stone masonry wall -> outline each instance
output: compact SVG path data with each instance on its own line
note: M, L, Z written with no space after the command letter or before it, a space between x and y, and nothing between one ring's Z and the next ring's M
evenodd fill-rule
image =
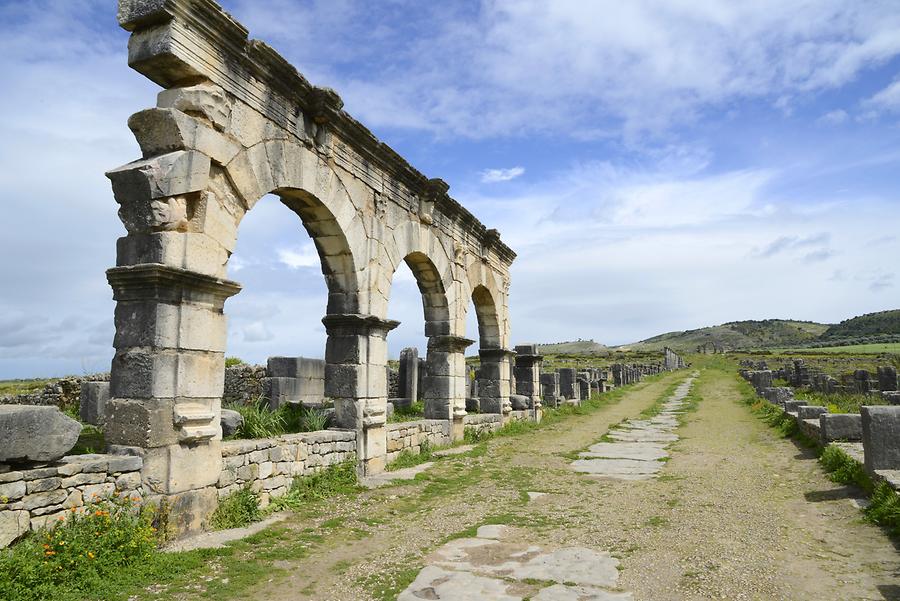
M486 433L490 433L499 430L502 426L502 416L499 414L467 414L464 418L464 426L466 430L470 430L474 432L476 436Z
M226 441L222 443L223 469L216 485L220 499L247 485L255 492L260 494L261 505L266 506L271 498L279 496L287 492L294 477L309 475L329 466L341 463L356 456L356 432L349 430L326 430L322 431L290 434L276 438Z
M114 493L139 498L143 496L141 492L141 476L142 458L134 456L106 455L91 454L67 456L52 464L28 469L6 471L0 474L0 548L4 547L31 530L38 530L46 524L52 524L72 511L97 498L108 497Z
M239 365L225 368L223 404L243 404L259 398L265 394L264 378L267 376L266 367L257 365Z
M418 454L421 449L421 445L425 440L432 448L452 444L450 428L451 424L450 420L419 420L410 422L394 423L387 424L387 449L386 462L390 463L404 450L409 450L414 454Z
M67 377L48 383L39 391L24 394L0 396L0 404L37 405L45 406L51 405L63 408L78 406L81 393L81 386L82 382L109 381L109 373L100 373L82 377Z

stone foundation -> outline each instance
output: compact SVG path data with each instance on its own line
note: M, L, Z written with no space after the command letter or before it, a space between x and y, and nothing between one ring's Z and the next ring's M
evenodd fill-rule
M223 468L215 485L220 499L248 485L255 492L259 493L262 507L267 505L271 497L277 497L288 491L294 477L309 475L329 466L338 464L356 457L356 432L349 430L327 430L314 432L288 434L277 438L227 441L222 443Z
M408 450L415 454L420 452L422 443L426 441L431 448L452 444L451 431L451 422L447 420L419 420L414 422L392 423L387 425L387 449L386 462L391 463L403 450Z
M53 524L76 509L94 500L111 496L116 493L124 496L142 498L140 471L143 463L141 457L93 454L68 456L51 464L19 470L10 469L0 475L0 549L32 530L37 530L48 524Z

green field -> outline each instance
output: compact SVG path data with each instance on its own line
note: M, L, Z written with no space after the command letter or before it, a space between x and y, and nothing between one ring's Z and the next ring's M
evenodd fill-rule
M779 349L772 349L771 352L779 354L900 354L900 343L877 343L875 344L866 344L813 348Z

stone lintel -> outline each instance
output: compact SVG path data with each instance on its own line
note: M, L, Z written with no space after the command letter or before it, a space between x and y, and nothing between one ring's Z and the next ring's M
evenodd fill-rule
M120 26L133 33L129 42L129 65L165 89L209 79L289 132L295 131L296 110L298 106L319 123L327 123L330 129L364 159L408 187L413 194L434 199L435 209L450 220L458 222L485 247L493 250L505 265L511 264L517 255L499 237L495 230L489 230L465 208L445 192L437 194L436 177L430 180L387 145L377 139L368 129L342 109L343 103L335 91L313 85L286 60L265 43L248 39L248 30L229 15L213 0L119 0L118 18Z
M325 326L328 335L379 335L383 336L400 325L400 321L383 319L373 315L355 314L331 314L323 317L322 322Z
M433 336L428 338L428 348L432 350L448 352L463 352L476 341L460 336L449 335Z
M212 305L216 310L221 310L226 299L240 292L242 286L236 282L194 272L161 264L140 264L136 265L116 267L107 270L107 279L114 292L113 297L115 301L144 301L149 300L177 304L186 302Z

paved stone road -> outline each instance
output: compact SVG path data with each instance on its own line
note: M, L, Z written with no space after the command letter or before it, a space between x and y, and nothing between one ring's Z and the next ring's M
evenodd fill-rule
M678 427L678 415L682 413L685 398L688 394L697 373L677 387L674 393L662 406L662 410L649 420L631 419L610 430L607 435L614 442L600 442L590 446L588 450L579 454L581 458L574 461L572 466L575 471L589 474L594 477L624 480L641 480L655 477L665 465L663 460L669 458L665 447L679 439L674 430Z

